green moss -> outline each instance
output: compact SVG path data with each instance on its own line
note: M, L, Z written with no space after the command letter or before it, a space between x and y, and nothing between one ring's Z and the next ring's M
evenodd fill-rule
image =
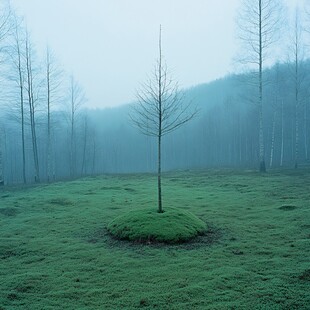
M211 310L234 309L272 310L287 309L309 310L310 300L309 288L310 226L309 190L310 178L310 169L283 170L261 174L251 171L211 170L201 171L172 172L163 174L164 201L167 206L189 210L209 224L207 234L188 244L157 246L115 241L107 234L106 226L116 217L138 206L145 208L156 205L156 175L145 174L125 175L111 175L30 187L0 188L0 209L16 209L16 215L8 216L7 211L0 212L0 309L28 309L35 310L64 309L68 310L117 309L159 309L179 310L196 309ZM280 206L297 206L293 211L281 210ZM211 242L207 239L218 232L218 238Z
M170 207L165 209L164 213L158 213L155 208L148 208L133 210L119 216L111 222L109 223L108 228L109 232L114 236L120 239L124 239L132 241L147 242L153 241L169 243L177 243L186 241L191 239L202 233L206 230L206 226L204 222L191 213L180 209Z

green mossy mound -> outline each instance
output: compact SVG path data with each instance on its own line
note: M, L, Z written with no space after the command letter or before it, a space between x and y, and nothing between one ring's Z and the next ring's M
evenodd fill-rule
M148 208L132 210L114 219L108 226L108 230L115 238L132 241L145 242L180 243L185 242L199 235L203 234L207 227L205 223L190 212L170 207L172 208L166 208L163 213L158 213L156 209Z

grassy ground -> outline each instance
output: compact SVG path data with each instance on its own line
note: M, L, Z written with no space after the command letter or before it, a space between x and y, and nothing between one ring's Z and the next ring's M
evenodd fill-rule
M0 309L139 309L290 309L310 309L310 170L297 171L271 172L263 176L253 172L209 171L168 173L164 177L164 204L189 210L207 223L211 228L207 234L193 242L183 245L145 245L113 240L107 233L106 226L111 220L125 211L137 207L156 207L156 177L149 175L133 175L107 176L26 188L13 188L0 190Z

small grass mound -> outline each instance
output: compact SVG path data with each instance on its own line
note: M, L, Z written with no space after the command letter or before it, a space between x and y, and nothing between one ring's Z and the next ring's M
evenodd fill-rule
M166 208L163 213L158 213L156 209L148 208L133 210L119 216L109 223L108 230L113 236L119 239L142 242L182 243L204 233L207 227L205 223L190 212L170 207L172 208Z

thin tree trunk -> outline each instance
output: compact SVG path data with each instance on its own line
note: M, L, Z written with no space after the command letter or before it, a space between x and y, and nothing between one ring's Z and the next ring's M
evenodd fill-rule
M74 147L74 117L74 113L73 113L71 121L71 129L70 146L70 174L71 178L74 177L75 173L75 164Z
M296 170L298 168L299 160L299 115L300 93L301 81L302 79L300 73L299 67L300 63L299 59L300 41L299 26L298 21L299 23L297 11L296 9L295 24L295 28L294 49L294 64L295 68L294 73L295 101L295 153L294 157L295 161L294 166Z
M283 165L284 149L284 108L283 99L281 102L281 148L280 163L281 168Z
M161 148L162 128L162 70L161 72L162 66L162 61L161 40L161 26L160 26L159 47L159 63L158 90L158 124L159 125L158 132L158 211L159 213L163 213L162 201L161 180Z
M294 139L296 138L295 129L296 124L295 121L295 116L291 121L291 142L292 140L291 147L291 159L294 163L295 157L295 150L296 150L295 148L296 144Z
M295 162L294 166L296 170L298 168L298 164L299 148L299 125L298 114L298 110L297 103L296 103L295 120Z
M70 86L72 87L71 92L71 125L70 144L70 176L71 178L75 176L75 152L74 148L75 130L75 109L74 104L75 106L74 97L74 90L73 81L71 81L72 85Z
M298 59L298 51L297 46L296 44L295 51L295 162L294 166L296 170L298 167L299 146L299 121L298 117L299 99L299 83L298 78L299 74Z
M56 179L56 149L54 146L53 150L53 154L52 167L52 172L53 180L55 183ZM54 133L53 138L53 145L56 146L56 138Z
M37 145L36 128L34 110L33 101L31 104L32 107L30 109L31 117L30 115L31 121L31 128L33 147L34 160L35 168L35 182L39 183L40 181L39 170L38 151Z
M0 133L0 186L3 186L4 184L4 180L3 161L4 140L3 137L1 130Z
M25 146L25 128L24 111L23 92L23 87L21 83L20 90L20 103L21 115L21 119L22 137L21 135L22 141L22 169L23 179L23 183L26 184L26 165ZM20 77L21 80L21 75ZM21 72L19 73L21 74Z
M308 137L307 128L308 130L307 123L307 116L308 118L307 112L308 114L307 107L307 102L305 102L304 120L304 141L305 153L305 157L308 162L309 157L308 159Z
M49 51L47 48L47 69L46 73L47 83L47 181L50 182L51 178L51 169L52 171L51 162L51 126L50 107L50 103L51 105L50 98L50 62Z
M161 180L161 135L159 135L158 138L158 211L159 213L163 213L162 201L162 197Z
M275 136L276 119L276 111L274 111L273 117L272 134L271 141L271 145L270 162L270 168L271 168L273 164L274 152Z
M96 152L96 144L94 139L93 146L93 151L92 166L92 174L93 176L95 172L95 168Z
M86 173L86 157L87 141L87 137L88 131L87 120L85 117L84 124L84 128L83 151L82 162L81 171L81 175L85 175Z
M26 41L26 59L27 73L28 91L27 89L28 95L29 108L31 129L32 141L33 151L35 170L35 182L40 182L39 169L38 153L37 146L36 127L35 122L35 110L34 106L33 85L33 78L32 74L31 57L31 53L30 48L28 44L28 38Z
M21 122L21 129L22 133L21 137L22 143L22 169L23 183L26 184L26 165L25 144L25 135L24 104L24 84L22 71L21 56L20 45L18 33L16 37L16 42L18 61L18 66L19 84L20 92L19 90L20 96L20 102Z
M263 57L262 36L262 0L259 0L259 158L260 164L259 171L262 172L266 172L266 168L264 154L265 150L264 149L264 144L263 125L263 108L262 104L263 100L263 83L262 79Z

